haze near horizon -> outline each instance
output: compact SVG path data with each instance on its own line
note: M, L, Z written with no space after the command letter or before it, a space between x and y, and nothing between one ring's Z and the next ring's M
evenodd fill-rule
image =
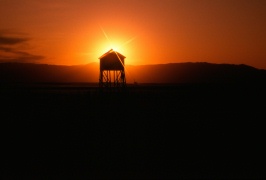
M136 0L116 1L101 0L97 1L51 0L28 1L18 0L0 0L0 62L24 62L63 65L75 65L96 62L101 55L112 48L126 56L126 64L138 65L143 64L158 64L188 62L203 62L218 63L245 64L262 69L266 69L266 21L266 1L258 0L214 0L167 0L163 1L155 0L140 1Z

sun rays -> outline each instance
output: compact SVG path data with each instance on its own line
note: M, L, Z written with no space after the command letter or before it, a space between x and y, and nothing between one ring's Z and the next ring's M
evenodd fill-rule
M113 49L115 51L120 51L126 46L132 42L137 38L137 36L133 36L133 37L121 43L121 42L116 41L111 38L110 37L103 28L103 27L99 25L100 28L102 32L108 43L108 47L109 46L107 50Z
M111 49L112 49L117 52L124 54L127 56L127 62L133 63L131 58L133 51L134 53L134 48L131 48L134 46L133 42L137 39L137 35L133 36L132 33L130 36L127 31L124 33L120 31L114 31L111 29L109 29L109 33L104 27L99 24L98 25L98 32L95 28L95 35L93 39L92 40L93 43L88 42L86 46L87 46L87 49L83 49L81 53L76 54L80 57L83 57L85 62L94 62L103 54L107 52Z

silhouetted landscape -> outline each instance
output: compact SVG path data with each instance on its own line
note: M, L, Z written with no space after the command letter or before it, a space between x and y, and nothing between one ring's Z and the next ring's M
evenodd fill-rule
M37 180L64 179L69 180L108 179L172 179L176 180L195 179L255 179L259 180L266 179L265 155L266 83L266 0L71 0L0 0L0 117L2 137L1 142L1 161L0 180Z
M131 84L134 80L140 83L264 83L266 79L266 70L256 68L242 64L243 65L225 64L215 64L200 62L198 63L176 63L152 65L144 65L134 66L130 65L126 66L126 71L128 71L127 79ZM38 64L22 63L0 63L0 82L13 83L40 83L44 82L53 83L71 83L73 82L94 83L99 81L99 63L93 63L85 65L67 66Z
M2 63L0 67L0 83L1 121L4 133L2 146L4 159L3 179L15 179L25 177L29 179L47 179L56 178L79 179L237 179L245 178L252 179L266 179L264 138L265 134L264 123L265 119L266 85L266 71L257 69L246 65L215 64L203 63L184 63L136 66L126 66L131 75L139 84L129 84L127 88L122 90L116 90L100 91L97 85L99 72L97 63L80 66L62 66L31 64Z

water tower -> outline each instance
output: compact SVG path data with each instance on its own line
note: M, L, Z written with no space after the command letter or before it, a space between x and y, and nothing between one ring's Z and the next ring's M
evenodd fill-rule
M124 60L126 57L119 53L111 49L100 57L100 67L99 86L102 87L107 87L105 88L111 87L115 87L117 88L122 87L126 87L125 69L124 64Z

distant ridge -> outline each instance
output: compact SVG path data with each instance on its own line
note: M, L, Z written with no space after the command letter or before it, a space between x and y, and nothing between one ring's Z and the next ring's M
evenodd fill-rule
M140 79L144 82L167 83L258 83L265 82L266 78L266 70L262 70L246 65L242 64L238 65L232 64L215 64L203 62L189 62L185 63L174 63L153 65L149 65L137 66L133 67L129 66L127 69L131 72L137 80ZM142 72L140 77L136 72Z
M0 63L0 82L15 83L37 83L50 82L54 83L79 82L96 82L98 77L98 63L93 63L86 65L65 66L61 65L34 64L28 63Z
M253 67L242 64L238 65L230 64L215 64L203 62L192 63L191 61L186 63L175 63L151 65L136 65L138 66L127 65L126 68L128 72L127 81L132 84L135 81L139 83L266 83L266 70L257 69ZM93 63L85 65L66 66L60 65L34 64L25 63L0 63L0 83L37 83L50 82L54 83L81 82L98 82L99 68L99 63Z

